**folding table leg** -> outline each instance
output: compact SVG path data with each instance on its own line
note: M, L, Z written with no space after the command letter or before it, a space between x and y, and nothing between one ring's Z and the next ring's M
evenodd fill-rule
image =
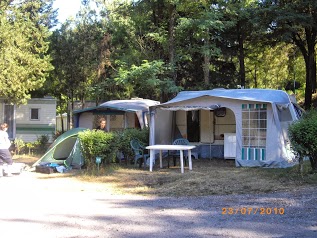
M181 169L181 173L184 173L184 167L183 154L184 154L182 149L181 151L180 149L180 159Z
M150 164L149 168L150 166L150 170L152 173L153 166L154 154L154 150L151 149L150 152Z
M188 150L188 160L189 166L189 170L192 170L192 161L191 154L191 150Z

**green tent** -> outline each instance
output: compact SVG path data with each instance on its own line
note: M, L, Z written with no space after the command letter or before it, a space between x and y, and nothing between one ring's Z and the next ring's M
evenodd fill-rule
M52 163L63 164L67 166L70 166L74 168L80 168L84 163L84 159L81 150L80 141L78 137L78 133L82 131L87 130L87 128L75 128L65 132L61 135L52 143L50 147L47 151L38 161L33 164L33 168L43 162Z

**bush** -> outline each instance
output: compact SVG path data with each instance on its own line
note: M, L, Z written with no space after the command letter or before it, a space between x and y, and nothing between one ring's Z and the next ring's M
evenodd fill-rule
M28 155L34 154L32 152L32 150L35 146L35 144L30 142L28 143L25 144L25 145L28 150Z
M18 156L23 149L25 145L24 141L22 139L18 139L18 138L14 140L14 144L15 152Z
M133 139L138 139L142 144L147 145L149 144L149 129L141 129L143 130L132 128L128 128L130 129L125 129L125 130L121 132L117 132L118 142L118 150L123 153L125 158L127 159L133 157L134 153L131 147L130 142Z
M83 155L85 159L85 163L88 170L92 170L96 168L96 157L101 157L104 163L109 163L115 161L117 152L117 140L118 138L116 134L110 132L106 132L98 130L86 130L78 134L80 139L82 148Z
M298 121L289 126L289 135L291 143L292 149L297 152L299 156L300 164L302 164L303 159L305 156L309 157L312 169L315 171L317 170L317 114L317 110L311 110L304 114L302 118Z
M37 141L34 142L35 151L40 154L45 153L48 148L49 140L49 135L42 135L37 138Z

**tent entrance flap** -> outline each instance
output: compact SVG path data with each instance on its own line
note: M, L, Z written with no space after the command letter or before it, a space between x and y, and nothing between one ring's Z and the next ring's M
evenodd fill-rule
M80 139L78 137L75 141L75 143L68 157L65 162L65 163L67 166L71 166L74 168L80 169L84 164L84 159L82 154L81 147Z
M57 160L64 160L68 158L70 153L72 151L77 139L77 137L69 137L63 141L63 143L58 144L55 149L53 154L53 158Z

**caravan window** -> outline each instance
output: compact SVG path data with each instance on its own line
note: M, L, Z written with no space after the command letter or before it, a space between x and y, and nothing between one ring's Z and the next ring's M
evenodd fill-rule
M265 156L266 152L265 149L266 145L267 125L267 104L242 104L242 159L249 160L265 160Z
M30 119L33 120L39 120L40 119L39 114L39 110L41 109L37 108L31 108L30 111Z

